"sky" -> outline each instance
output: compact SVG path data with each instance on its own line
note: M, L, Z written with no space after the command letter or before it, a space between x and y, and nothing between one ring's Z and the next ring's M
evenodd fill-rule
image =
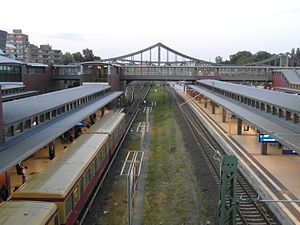
M281 53L290 52L292 48L300 47L300 0L294 0L183 0L83 0L46 0L42 1L34 0L15 0L1 2L0 21L0 29L11 33L13 29L22 29L23 33L29 35L29 41L34 45L49 44L55 49L60 49L64 52L78 52L85 48L92 49L95 55L105 58L109 58L134 52L160 42L180 52L193 57L209 61L214 61L216 56L220 56L227 60L230 55L242 50L248 50L254 53L263 50L273 53Z

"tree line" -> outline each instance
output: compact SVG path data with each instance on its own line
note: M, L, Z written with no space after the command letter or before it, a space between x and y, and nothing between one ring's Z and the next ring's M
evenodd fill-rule
M66 65L72 63L76 63L92 61L101 60L101 58L97 56L94 55L92 50L87 48L82 50L82 54L81 52L77 52L73 53L67 52L62 55L62 63Z
M231 64L238 65L245 64L249 64L262 61L267 59L275 55L265 51L259 51L254 54L253 54L249 51L240 51L232 55L230 55L229 60L224 61L222 57L218 55L215 59L215 62L219 64ZM291 57L291 64L295 65L299 65L300 63L300 48L295 49L294 47L289 53Z

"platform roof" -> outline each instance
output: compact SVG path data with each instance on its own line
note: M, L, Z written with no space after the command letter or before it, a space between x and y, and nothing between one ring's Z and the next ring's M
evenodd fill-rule
M274 70L274 72L282 72L282 73L286 79L287 79L288 83L293 84L300 84L300 70L295 70L297 69L291 70L284 69L282 70Z
M33 117L42 113L58 107L86 96L109 89L110 86L99 84L90 84L81 86L48 93L40 95L30 97L8 102L3 103L3 122L5 127L10 124L14 124L25 119Z
M71 64L65 65L58 64L54 64L53 67L58 68L76 68L81 66L81 64L79 63L75 64Z
M49 66L47 64L37 63L28 63L25 65L32 67L41 67L45 68Z
M2 90L13 89L18 88L22 88L26 86L22 83L24 82L0 82L1 88Z
M215 94L214 93L200 87L193 85L189 85L189 87L211 99L214 102L229 110L243 120L246 121L256 127L263 132L270 135L284 145L289 147L294 150L300 153L300 134L293 130L282 126L276 123L276 121L272 120L272 116L267 117L267 118L255 113L255 112L251 111L244 106L241 105L230 100Z
M18 163L22 161L36 152L68 130L73 127L80 122L96 111L100 109L112 101L120 96L124 92L111 92L100 99L90 104L83 106L61 116L54 120L52 120L33 129L28 131L21 135L17 137L6 142L0 146L0 173L4 172L13 167Z
M283 87L276 87L275 90L283 91L290 94L300 94L300 89L289 88Z
M300 114L300 97L296 95L291 95L286 93L275 91L259 88L244 85L236 84L214 80L202 80L196 82L204 84L223 90L238 94L246 97L249 98L264 102L270 105L275 106L279 108L285 109L292 112L299 112Z
M26 64L20 61L17 61L17 60L6 57L0 55L0 66L1 64L8 65L15 64L19 65Z
M22 92L11 94L2 95L2 99L3 101L7 101L16 99L23 98L31 96L36 95L40 92L38 91L24 91L26 92Z

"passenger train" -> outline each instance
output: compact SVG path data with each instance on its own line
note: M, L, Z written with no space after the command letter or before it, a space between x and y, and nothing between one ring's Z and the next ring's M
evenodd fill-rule
M56 160L13 193L10 201L0 205L0 212L7 210L8 204L14 204L15 211L20 210L25 212L18 217L20 222L11 223L8 216L4 217L0 216L0 224L23 224L24 218L27 211L24 208L26 204L32 205L31 209L38 208L52 208L48 212L45 219L40 219L40 213L30 213L33 222L30 224L44 224L51 225L64 224L68 225L76 223L88 200L96 186L115 151L121 139L125 132L125 114L113 112L107 114L86 132L79 137L67 148L65 153L61 157ZM42 204L46 205L36 206L34 204Z

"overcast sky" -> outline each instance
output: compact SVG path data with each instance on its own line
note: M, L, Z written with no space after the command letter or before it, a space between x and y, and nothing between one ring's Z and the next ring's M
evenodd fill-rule
M53 48L71 52L81 51L84 47L93 49L95 55L106 58L130 53L160 42L176 50L196 58L214 61L215 57L219 55L226 59L231 55L241 50L249 50L254 53L260 50L265 50L272 53L288 52L293 48L300 47L300 0L174 0L53 0L49 1L27 0L15 0L1 2L0 23L0 29L10 32L14 29L22 29L24 33L29 35L29 41L37 45L49 43Z

